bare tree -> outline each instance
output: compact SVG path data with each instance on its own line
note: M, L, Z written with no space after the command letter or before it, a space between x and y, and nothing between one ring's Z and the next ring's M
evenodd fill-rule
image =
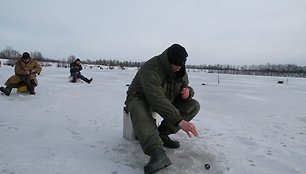
M36 51L30 53L31 57L31 58L35 59L39 61L43 61L44 59L44 58L41 53L42 52Z
M8 46L7 46L5 50L4 48L4 50L0 52L0 58L7 59L16 59L21 57L21 54L16 50L12 49L12 47Z
M67 62L70 63L74 62L76 60L76 56L72 55L71 55L67 58Z

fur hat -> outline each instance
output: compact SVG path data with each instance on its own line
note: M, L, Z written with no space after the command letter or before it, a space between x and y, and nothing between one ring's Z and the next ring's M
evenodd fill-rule
M173 44L173 45L169 47L167 51L168 59L169 63L175 65L180 66L184 66L186 62L188 55L188 54L185 49L185 48L178 44Z

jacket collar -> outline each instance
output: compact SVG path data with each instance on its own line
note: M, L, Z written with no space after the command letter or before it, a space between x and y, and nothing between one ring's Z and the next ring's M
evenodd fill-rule
M31 59L27 62L26 62L22 59L20 59L22 63L26 64L30 63L32 59L30 58Z

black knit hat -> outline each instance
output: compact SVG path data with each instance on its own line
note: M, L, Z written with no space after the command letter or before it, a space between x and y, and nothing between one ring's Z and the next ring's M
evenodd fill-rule
M28 52L24 52L21 58L24 59L30 59L30 54Z
M168 59L169 63L174 65L183 66L185 65L188 55L188 54L185 49L185 48L178 44L173 44L173 45L169 47L167 51Z

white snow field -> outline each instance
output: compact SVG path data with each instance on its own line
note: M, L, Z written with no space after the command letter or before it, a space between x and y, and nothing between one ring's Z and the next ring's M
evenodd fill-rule
M68 82L69 69L53 67L45 67L38 79L40 84L36 89L36 95L20 94L13 90L11 96L0 95L0 174L142 174L144 165L148 162L149 157L143 154L137 141L130 142L122 138L123 105L126 96L127 84L129 84L137 71L133 70L101 70L97 68L82 70L83 75L95 78L91 84L83 83L72 84ZM165 149L173 164L157 173L161 174L196 174L201 173L216 174L303 174L306 170L306 79L300 78L289 78L287 83L287 77L269 77L220 74L220 84L216 83L218 74L210 74L205 72L189 71L190 84L196 92L195 97L201 104L201 110L193 121L201 135L200 138L189 138L182 130L171 138L181 141L181 147L177 150ZM0 69L0 86L14 73L14 68L3 65ZM212 167L207 171L204 167L205 162ZM277 80L284 80L285 84L277 84Z

